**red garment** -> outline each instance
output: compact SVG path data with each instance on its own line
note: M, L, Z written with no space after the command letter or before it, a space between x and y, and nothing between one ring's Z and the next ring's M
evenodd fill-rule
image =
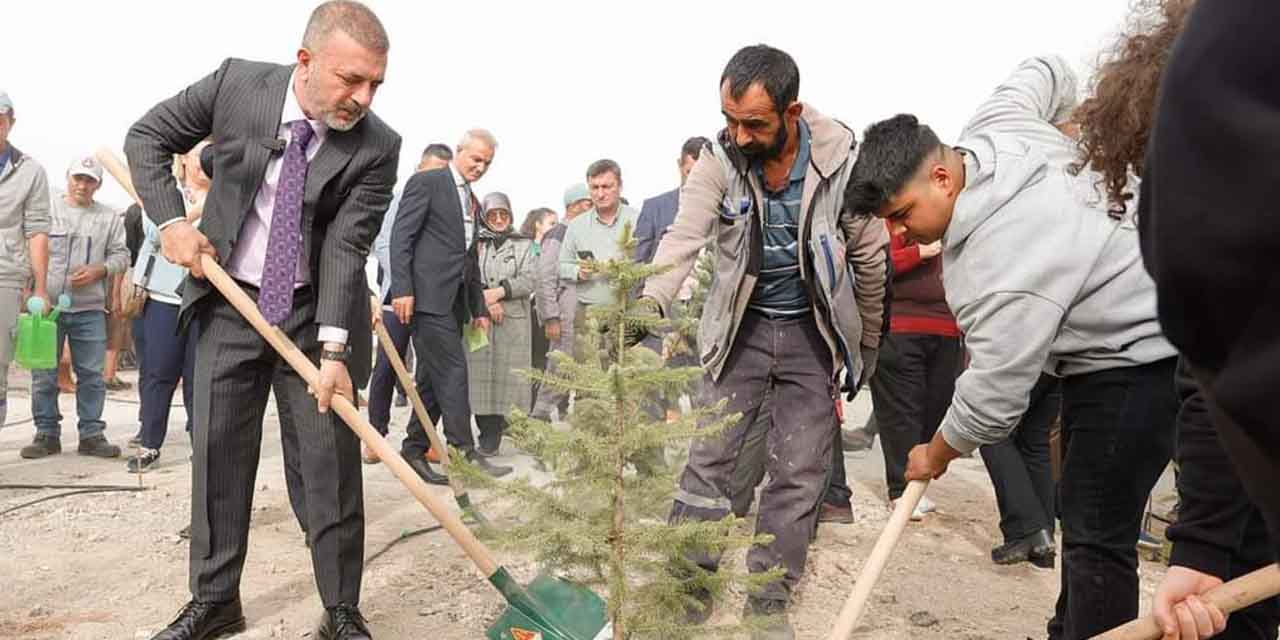
M925 259L921 258L919 244L909 243L900 235L895 235L890 228L891 242L890 250L894 269L890 329L892 333L939 335L959 338L960 331L946 302L942 281L942 263L941 256Z

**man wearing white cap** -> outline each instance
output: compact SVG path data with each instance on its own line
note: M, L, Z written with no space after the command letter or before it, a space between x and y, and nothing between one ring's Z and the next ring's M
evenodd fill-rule
M101 418L105 396L103 369L107 344L106 318L107 284L111 275L123 273L129 264L123 220L115 211L93 199L102 181L102 167L91 155L73 160L67 171L66 193L52 200L48 292L63 307L58 319L58 345L68 342L77 379L76 398L80 454L108 458L120 456L120 449L104 437L105 424ZM20 451L23 458L41 458L61 452L61 416L58 405L57 369L33 371L32 384L32 409L36 430L33 442Z
M49 206L47 175L39 163L8 143L8 137L15 121L14 104L6 93L0 90L0 428L5 424L7 417L7 372L13 353L12 337L24 293L28 289L47 304L46 276L48 258Z

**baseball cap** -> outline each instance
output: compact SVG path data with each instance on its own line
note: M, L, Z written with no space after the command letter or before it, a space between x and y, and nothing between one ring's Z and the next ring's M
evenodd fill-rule
M91 177L100 182L102 181L102 168L99 162L92 156L84 156L73 161L67 170L68 176L81 175Z
M584 183L577 183L572 185L565 190L563 198L564 202L564 206L568 207L570 205L581 200L590 199L590 193L587 187Z
M12 101L6 92L0 91L0 113L8 115L13 114L14 106Z

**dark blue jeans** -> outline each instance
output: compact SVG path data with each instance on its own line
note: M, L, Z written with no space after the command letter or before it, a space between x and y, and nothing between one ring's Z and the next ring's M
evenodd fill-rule
M391 406L395 389L399 386L398 381L390 360L379 344L375 367L371 375L368 394L368 414L372 426L385 436L389 430ZM384 309L382 313L382 321L398 354L403 361L407 354L411 336L411 328L400 322L395 313Z
M166 437L172 400L180 378L183 386L183 401L186 412L186 431L191 431L195 349L197 330L194 320L185 333L178 333L179 306L150 300L146 303L142 317L142 331L136 335L145 335L145 347L141 349L140 366L142 372L140 390L142 415L141 442L143 448L160 449Z
M1094 636L1137 617L1139 600L1137 541L1148 494L1172 457L1178 401L1174 385L1175 357L1145 365L1119 368L1068 377L1063 380L1062 472L1058 488L1059 515L1062 528L1061 588L1054 617L1047 626L1049 640L1080 640Z
M146 343L144 315L139 314L132 321L131 331L136 364L138 373L139 386L145 374L144 357ZM138 416L139 430L141 434L141 426L144 420L144 416L141 402L139 402Z

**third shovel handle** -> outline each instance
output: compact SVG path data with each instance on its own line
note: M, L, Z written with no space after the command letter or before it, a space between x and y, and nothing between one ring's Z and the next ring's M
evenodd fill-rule
M1273 564L1213 588L1203 595L1202 599L1218 607L1225 613L1229 614L1271 597L1280 596L1280 565ZM1158 640L1163 634L1152 615L1148 615L1111 630L1103 634L1095 636L1094 640Z
M902 497L898 500L889 520L857 578L852 592L841 610L828 639L833 640L847 640L855 627L864 609L872 589L883 571L891 554L908 522L913 511L923 496L929 482L924 481L912 481L908 485Z
M353 403L344 396L333 394L331 407L362 441L374 451L397 478L432 515L472 560L487 579L501 568L490 552L443 500L433 494L425 483L360 413ZM245 319L311 387L318 387L320 373L317 367L281 330L267 322L254 302L211 256L202 255L201 260L206 277Z
M384 323L378 322L375 330L382 350L387 357L427 436L433 449L439 453L441 462L447 469L449 465L449 451L434 427L414 381L398 352ZM449 484L456 498L460 499L466 496L466 492L452 472L449 476ZM381 313L382 309L376 297L371 296L372 313Z

